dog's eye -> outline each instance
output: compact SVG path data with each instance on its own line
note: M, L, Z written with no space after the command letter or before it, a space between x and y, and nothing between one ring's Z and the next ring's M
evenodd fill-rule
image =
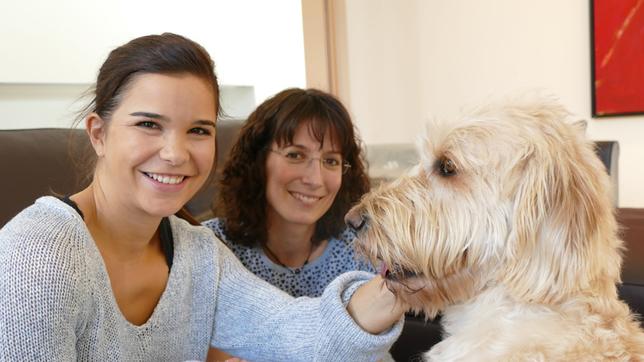
M447 177L456 175L456 171L457 171L455 163L450 159L446 158L443 158L438 161L438 169L441 175Z

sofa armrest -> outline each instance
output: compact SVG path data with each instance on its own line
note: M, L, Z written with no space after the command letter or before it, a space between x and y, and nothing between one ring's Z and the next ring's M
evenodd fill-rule
M623 266L622 267L622 279L623 283L620 287L620 297L629 304L632 310L642 316L644 316L644 209L626 208L621 208L617 210L617 218L622 230L621 234L625 246ZM642 324L644 328L644 320Z

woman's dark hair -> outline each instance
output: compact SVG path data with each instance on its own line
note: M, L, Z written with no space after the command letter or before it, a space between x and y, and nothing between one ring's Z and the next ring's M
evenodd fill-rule
M366 173L366 162L362 153L360 140L357 135L348 112L338 99L327 93L314 89L303 89L293 88L282 91L264 102L251 114L241 130L238 140L231 150L223 170L218 197L215 201L215 214L224 218L227 237L237 243L249 246L266 243L267 239L266 212L267 208L266 193L266 161L270 146L275 141L279 146L291 144L297 127L304 123L311 127L311 133L319 143L323 143L325 134L328 130L333 143L340 147L343 159L352 165L342 177L341 186L331 207L316 224L312 242L316 244L330 237L338 235L344 228L344 214L370 189L369 179Z
M164 33L160 35L150 35L137 38L111 51L100 69L95 86L91 91L95 97L80 113L78 120L82 120L90 113L95 112L105 120L109 120L113 112L119 106L123 94L136 75L149 73L156 74L174 74L187 73L203 79L211 85L215 96L219 98L219 85L214 69L214 63L205 49L194 41L179 35L170 33ZM216 113L219 114L219 102L215 102L216 106Z
M106 123L110 120L113 113L122 101L123 95L136 77L142 74L191 74L207 82L212 88L215 99L216 114L220 114L218 81L214 69L214 63L208 53L202 46L191 40L180 35L169 33L164 33L160 35L150 35L137 38L111 51L99 71L96 83L93 88L88 91L94 98L79 113L75 125L81 122L91 113L97 113ZM86 171L86 184L91 177L91 173L94 169L96 158L93 152L82 152L88 157L81 162L81 167Z

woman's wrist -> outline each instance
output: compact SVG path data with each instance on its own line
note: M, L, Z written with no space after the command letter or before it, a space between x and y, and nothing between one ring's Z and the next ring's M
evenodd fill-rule
M402 316L407 308L386 286L381 276L377 275L373 279L359 287L355 292L349 301L347 308L348 312L359 326L366 331L373 334L379 334L391 328Z

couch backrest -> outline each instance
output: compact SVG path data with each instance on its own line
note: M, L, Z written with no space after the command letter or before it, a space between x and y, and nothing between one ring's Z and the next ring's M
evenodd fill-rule
M83 152L89 144L83 130L72 131L65 129L31 129L27 130L0 130L0 168L3 172L3 177L0 177L0 191L2 195L2 205L0 209L0 228L21 210L32 203L38 197L50 194L70 194L80 189L80 170L75 167L75 160L70 157L70 152Z

